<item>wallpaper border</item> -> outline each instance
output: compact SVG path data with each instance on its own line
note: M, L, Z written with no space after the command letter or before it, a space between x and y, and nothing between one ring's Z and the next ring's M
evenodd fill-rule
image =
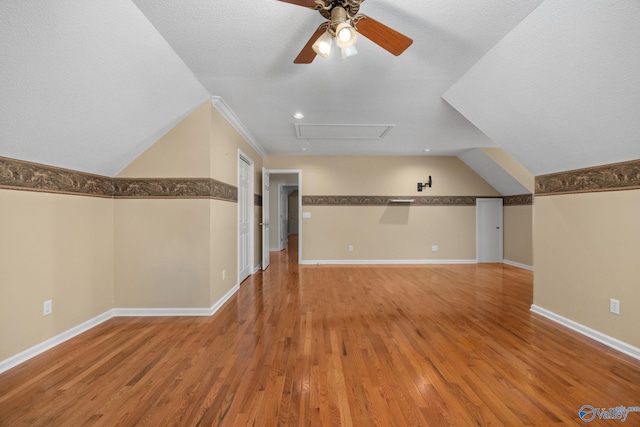
M124 199L210 199L237 202L238 196L237 187L211 178L114 178L8 158L0 157L0 189L6 189L107 198Z
M631 190L640 189L640 160L635 160L631 161L574 170L537 176L535 179L535 195L539 196L580 193L610 191Z
M520 194L522 195L503 196L503 206L524 206L533 204L533 194Z
M114 192L113 179L108 177L97 175L18 160L0 157L0 189L9 189L64 194L111 198Z
M338 196L334 195L326 196L306 196L302 195L302 206L384 206L393 205L400 206L404 205L419 206L476 206L476 198L485 198L480 196ZM487 196L486 198L501 198L499 196ZM413 200L410 202L396 201L398 200Z

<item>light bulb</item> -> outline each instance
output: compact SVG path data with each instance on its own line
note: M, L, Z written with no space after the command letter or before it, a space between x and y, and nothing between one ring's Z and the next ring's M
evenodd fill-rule
M357 33L355 28L345 22L338 24L336 31L336 44L341 48L347 48L351 46L355 43L357 37Z

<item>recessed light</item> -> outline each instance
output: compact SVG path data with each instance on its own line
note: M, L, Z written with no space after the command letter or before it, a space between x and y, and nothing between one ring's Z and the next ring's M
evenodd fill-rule
M292 117L296 119L300 119L304 118L304 115L302 113L298 112L292 115Z
M309 149L306 147L304 147L299 149L302 151L306 151Z
M429 149L425 149L422 151L426 152L430 152L433 150Z

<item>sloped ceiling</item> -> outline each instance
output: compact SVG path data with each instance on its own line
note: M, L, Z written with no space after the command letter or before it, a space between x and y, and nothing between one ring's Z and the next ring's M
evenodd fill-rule
M535 175L567 170L640 158L640 2L636 0L547 0L482 58L442 96L496 143L506 150Z
M539 174L639 158L640 106L640 3L636 0L488 0L480 2L475 0L365 0L360 11L415 39L403 56L395 57L363 37L357 40L358 55L344 60L335 55L327 61L317 57L311 65L294 65L293 59L323 19L317 12L280 1L188 0L67 0L63 1L0 1L0 155L113 176L209 97L218 95L267 154L301 154L300 147L311 146L304 154L339 155L457 155L478 147L502 147L535 174ZM303 140L296 137L294 123L325 124L395 124L381 140ZM297 122L290 115L301 110L306 118Z
M66 0L62 1L0 1L0 156L15 158L104 175L113 176L196 107L209 98L209 94L185 64L134 5L128 0L95 1Z
M307 155L425 155L424 149L431 148L430 155L455 155L471 147L496 145L440 97L442 93L537 6L541 0L506 1L502 0L432 0L427 2L411 0L365 0L359 10L414 39L414 43L398 58L363 37L357 39L358 55L343 60L335 51L329 60L318 57L309 65L293 65L294 59L318 26L325 21L317 11L275 0L264 0L247 2L227 0L133 0L136 4L213 95L221 96L269 154L300 154L307 141L296 136L292 114L300 110L305 116L299 123L336 125L393 124L393 128L383 139L361 140L311 139Z
M458 156L462 161L479 175L490 185L503 196L509 196L527 194L533 192L524 186L501 165L485 153L481 149L477 148L466 151Z

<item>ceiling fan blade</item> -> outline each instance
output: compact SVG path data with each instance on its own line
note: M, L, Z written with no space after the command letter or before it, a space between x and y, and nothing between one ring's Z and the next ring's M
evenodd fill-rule
M316 4L314 0L278 0L280 1L288 3L305 7L315 9L317 5Z
M413 40L377 21L367 16L363 16L356 24L357 32L361 34L391 53L396 56L402 54L413 42Z
M312 62L316 56L316 52L312 48L314 43L326 30L326 23L322 23L313 34L294 61L295 64L308 64Z

